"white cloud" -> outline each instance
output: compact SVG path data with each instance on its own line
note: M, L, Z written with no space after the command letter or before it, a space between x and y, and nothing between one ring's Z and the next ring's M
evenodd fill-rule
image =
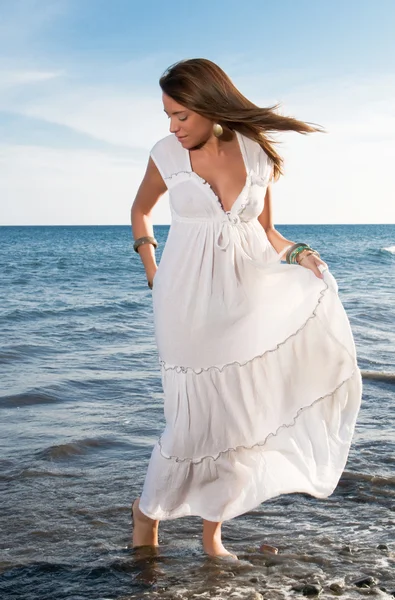
M27 70L13 70L0 70L0 89L4 90L4 88L37 83L53 79L58 77L62 74L60 71L56 72Z
M119 90L116 86L108 87L104 85L86 85L63 74L59 71L49 72L42 71L30 72L9 71L0 73L0 88L2 92L0 99L0 110L66 126L112 144L134 147L151 147L159 137L168 132L159 89L156 95L148 93L136 85L129 90ZM25 83L36 83L25 89L21 94L21 85L25 78Z
M30 146L0 146L0 225L13 224L126 224L129 220L130 207L136 191L136 184L141 174L141 167L127 156L91 151L70 151Z
M156 141L157 137L167 133L166 121L160 99L137 93L117 95L115 91L91 88L86 89L82 88L53 96L45 102L35 102L21 110L22 114L67 126L113 144L124 144L131 147L149 147Z
M283 154L285 158L285 177L273 186L274 206L276 222L284 223L395 223L395 185L392 173L394 154L394 145L392 141L362 142L333 133L330 137L317 134L313 136L293 138L287 141L287 147Z

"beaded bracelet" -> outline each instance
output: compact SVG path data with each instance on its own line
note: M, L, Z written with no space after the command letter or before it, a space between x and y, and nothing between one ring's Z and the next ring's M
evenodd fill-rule
M295 243L289 248L286 254L286 262L290 264L294 264L293 257L294 259L294 252L300 248L299 252L300 252L304 249L309 249L311 248L307 245L309 244L301 243Z
M297 243L292 246L288 249L286 256L286 260L288 264L299 264L299 261L297 259L298 255L305 251L310 251L306 256L311 254L315 254L316 256L320 257L319 253L315 250L311 248L308 244L302 243Z
M153 245L155 249L156 247L157 249L158 244L157 240L153 237L149 236L145 236L145 237L138 238L138 239L134 241L133 248L137 253L140 246L148 243Z
M298 261L296 256L294 264L300 264L304 258L308 257L306 256L314 255L320 258L320 254L315 250L311 248L307 249L308 248L304 248L302 251L307 250L309 251ZM299 252L297 256L300 254Z
M308 250L305 255L301 257L299 261L296 258L295 260L295 264L299 264L300 265L303 260L307 257L311 255L314 255L320 258L320 255L317 250L304 248L304 250Z
M290 255L289 260L290 264L297 264L298 262L297 257L299 256L298 255L307 250L310 250L310 247L300 246L299 247L293 250Z

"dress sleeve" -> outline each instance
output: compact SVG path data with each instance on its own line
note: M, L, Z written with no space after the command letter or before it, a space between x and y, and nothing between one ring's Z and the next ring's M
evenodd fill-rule
M167 187L169 188L173 185L172 180L175 175L181 172L189 172L190 168L188 164L188 154L177 139L173 133L157 142L150 151L150 156L158 169Z
M258 155L258 165L259 175L265 180L266 180L268 185L275 183L274 176L274 163L270 157L269 157L261 146L259 146Z
M153 147L150 152L150 157L151 157L159 172L165 182L166 176L165 159L163 149L163 140L158 141Z

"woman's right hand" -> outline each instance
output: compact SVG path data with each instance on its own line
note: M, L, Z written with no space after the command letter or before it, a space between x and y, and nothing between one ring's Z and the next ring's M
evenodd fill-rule
M317 278L324 279L323 272L324 270L328 270L328 265L318 256L313 252L307 250L301 252L297 258L298 264L313 271Z
M151 288L149 289L153 289L153 284L155 276L157 270L157 266L155 269L151 271L146 273L148 286Z

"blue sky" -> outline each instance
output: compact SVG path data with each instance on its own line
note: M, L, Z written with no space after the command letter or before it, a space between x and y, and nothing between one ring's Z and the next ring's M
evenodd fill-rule
M0 224L128 224L130 207L145 168L150 147L167 133L168 124L162 109L158 79L167 66L182 58L207 57L221 65L245 95L261 106L280 101L283 113L322 124L329 133L304 136L285 134L279 149L285 157L286 176L274 185L275 218L278 223L395 222L395 186L392 174L395 150L395 1L379 0L374 4L365 0L287 0L280 2L227 0L191 2L175 0L171 2L122 0L1 0L0 5ZM171 220L166 196L155 207L154 222L163 224Z

